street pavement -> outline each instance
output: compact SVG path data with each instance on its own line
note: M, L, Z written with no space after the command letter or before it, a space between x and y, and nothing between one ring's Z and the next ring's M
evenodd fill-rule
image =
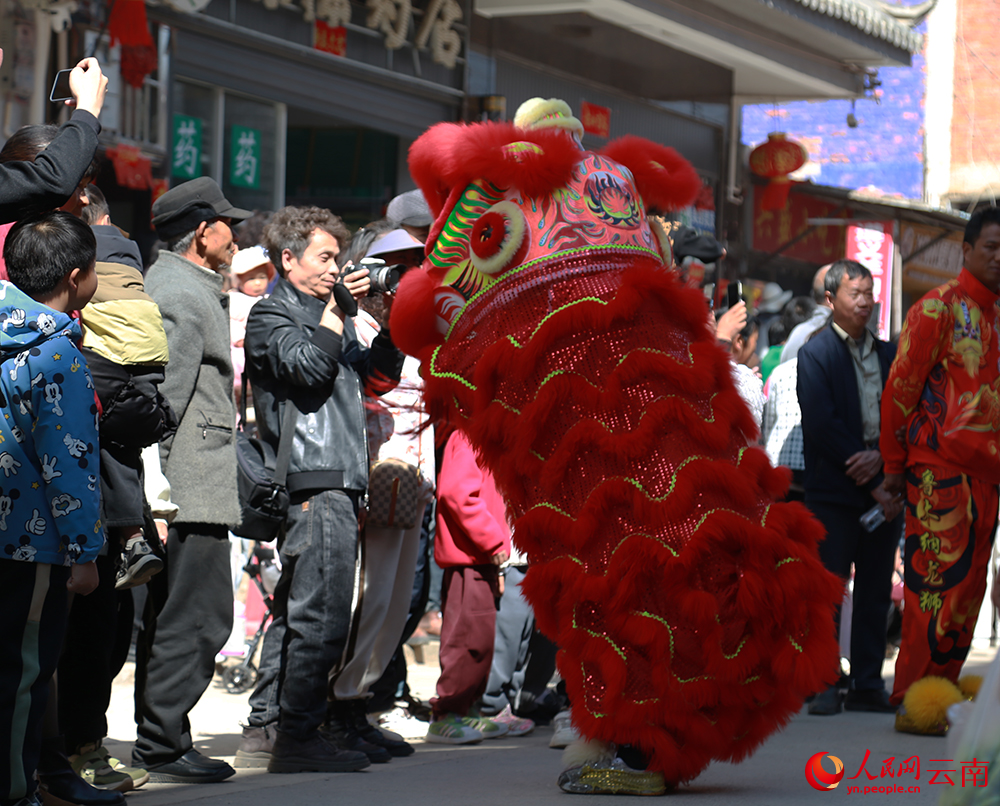
M529 737L493 739L473 746L453 747L415 742L416 754L356 773L277 775L243 769L225 783L202 785L149 784L128 795L129 806L164 806L189 802L198 806L299 806L349 804L425 806L525 804L566 804L571 797L557 789L561 752L547 747L553 728L540 726ZM945 739L895 733L892 714L843 713L832 717L809 716L804 710L783 730L772 736L753 756L738 765L714 763L692 783L667 794L690 806L764 805L829 803L847 796L864 804L889 800L901 804L936 804L944 787L928 784L935 761L946 757ZM247 712L247 694L228 694L218 677L191 715L195 744L202 752L232 761ZM135 734L132 719L131 665L117 679L109 715L109 747L113 755L127 760ZM807 783L804 772L807 760L820 751L842 759L846 777L834 791L816 791ZM410 683L419 697L431 697L437 672L433 653L426 653L427 664L410 664ZM973 650L967 671L982 674L995 650ZM847 787L920 787L920 792L852 793ZM920 760L919 780L913 772L898 775L901 762L915 756ZM893 777L882 777L883 761L892 758ZM886 683L891 686L892 662L885 663ZM596 802L635 802L627 798L603 798ZM867 753L866 773L860 769Z

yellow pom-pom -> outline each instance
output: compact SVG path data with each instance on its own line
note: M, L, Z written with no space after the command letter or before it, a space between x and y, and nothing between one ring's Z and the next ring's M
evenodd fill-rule
M913 683L909 688L903 700L903 708L915 727L921 730L929 730L947 723L947 711L950 706L964 700L963 694L955 684L942 677L930 676Z
M966 675L958 680L958 688L966 699L971 700L976 698L981 687L983 680L982 676L978 675Z

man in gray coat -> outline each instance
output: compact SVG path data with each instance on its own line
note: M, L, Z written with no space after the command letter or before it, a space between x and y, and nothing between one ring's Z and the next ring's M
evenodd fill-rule
M151 781L203 783L221 781L235 773L227 763L204 756L192 747L188 714L212 681L215 659L232 630L233 603L228 528L240 520L236 478L235 425L228 306L222 275L236 250L230 225L251 215L230 205L213 179L202 177L172 188L153 204L153 223L166 246L146 275L146 290L160 307L169 347L169 361L161 388L180 419L176 435L161 444L161 460L179 513L167 536L165 570L149 583L145 626L140 636L136 671L137 739L133 752L133 761L150 772Z

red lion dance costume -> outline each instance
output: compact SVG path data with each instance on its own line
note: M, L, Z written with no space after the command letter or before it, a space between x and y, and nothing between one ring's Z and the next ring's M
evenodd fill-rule
M701 292L683 287L671 267L670 245L661 229L652 229L644 208L677 209L692 201L702 184L692 167L672 150L633 136L611 142L600 154L581 150L579 124L562 101L533 100L521 108L514 124L438 124L416 141L410 151L410 170L436 216L422 269L405 274L391 314L391 330L398 347L422 360L428 411L464 431L493 475L515 521L515 540L531 559L523 590L534 609L539 627L560 646L559 668L573 702L573 721L583 736L613 749L607 757L574 765L570 792L656 791L694 778L714 759L739 761L797 712L805 698L836 676L838 654L832 614L843 585L823 568L815 548L823 529L799 504L773 503L787 491L787 472L771 467L764 451L747 445L757 430L732 381L729 357L717 346ZM614 744L639 748L649 764L643 773L611 763ZM658 778L652 789L633 788L628 774Z

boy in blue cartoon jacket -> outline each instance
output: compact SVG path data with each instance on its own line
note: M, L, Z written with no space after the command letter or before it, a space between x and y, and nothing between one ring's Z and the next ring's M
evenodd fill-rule
M0 805L32 806L38 802L34 777L41 745L41 727L49 681L58 660L65 627L68 592L87 595L97 586L95 559L105 540L99 514L98 409L89 372L76 343L80 337L80 326L66 313L84 307L96 289L95 238L90 228L68 213L52 212L23 219L9 231L3 253L11 283L0 281L0 456L0 672Z

